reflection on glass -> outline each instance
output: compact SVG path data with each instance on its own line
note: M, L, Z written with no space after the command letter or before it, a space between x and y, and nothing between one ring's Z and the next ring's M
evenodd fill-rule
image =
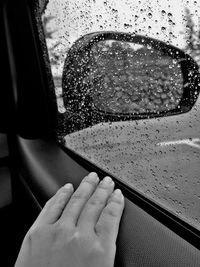
M183 79L181 69L177 61L168 56L164 56L158 51L149 46L140 45L126 42L109 40L110 41L101 41L93 46L89 66L90 71L84 79L84 83L89 84L95 107L100 110L115 113L150 113L171 110L177 107L180 101L183 91Z

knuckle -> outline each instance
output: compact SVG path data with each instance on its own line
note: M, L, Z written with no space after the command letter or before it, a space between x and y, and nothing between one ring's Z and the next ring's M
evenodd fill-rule
M41 231L40 227L34 227L30 229L29 230L26 236L26 238L29 240L27 241L33 242L31 241L41 235Z
M55 224L54 231L54 232L56 235L61 234L61 236L63 232L66 231L66 227L64 227L64 224L60 222L58 222Z
M98 188L105 190L109 190L111 186L114 186L114 183L107 184L101 183L98 185Z
M92 187L93 187L97 185L97 182L93 180L85 180L82 182L90 185L92 185Z
M79 192L80 193L75 193L72 197L71 199L72 203L75 202L82 200L86 200L87 198L88 197L84 194Z
M111 197L108 202L109 203L116 205L120 206L119 205L121 206L123 204L123 200L118 198L112 197Z
M52 242L61 240L61 237L63 237L65 232L65 228L60 225L55 225L55 224L53 225L37 226L33 228L31 228L25 237L29 244L33 244L36 240L37 242L39 241L44 242L42 241L48 242Z
M51 239L54 241L58 241L62 240L63 237L67 237L66 236L69 232L67 227L63 224L65 223L57 222L59 223L54 224L54 226L51 231Z
M110 209L112 208L107 208L109 209L106 209L105 213L111 217L115 217L114 218L118 217L118 211L114 208Z
M70 241L73 243L77 244L81 247L86 239L83 233L80 232L82 231L76 230L70 235Z
M53 225L55 226L54 231L55 234L58 235L63 236L63 234L66 234L73 231L73 228L66 224L65 221L61 220L59 220Z
M61 241L63 239L61 239L63 236L63 231L60 229L54 228L51 232L51 236L48 236L50 242L51 241L53 243L57 241Z
M101 200L103 199L96 198L98 199L93 199L88 202L89 205L92 206L105 206L105 201Z
M30 229L28 233L30 237L31 236L36 235L40 232L40 227L36 227L38 226L35 227Z
M80 230L79 232L78 230L74 232L73 237L74 240L80 240L82 237L81 232L80 234Z
M97 239L94 243L93 241L93 251L98 252L98 254L102 253L103 255L105 252L105 246L102 245L101 242L100 243Z

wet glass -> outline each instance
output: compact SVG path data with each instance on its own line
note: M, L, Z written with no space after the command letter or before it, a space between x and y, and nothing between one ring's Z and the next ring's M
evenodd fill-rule
M178 61L168 56L163 56L161 52L147 45L140 45L124 41L106 40L93 45L89 58L89 62L88 67L89 71L82 81L83 84L86 84L90 87L91 95L95 108L101 111L112 113L137 114L157 112L172 110L178 107L180 101L183 94L183 75Z
M58 98L58 114L64 115L59 123L59 133L62 132L62 143L73 151L127 184L134 189L157 203L194 227L200 230L200 100L199 96L191 110L187 113L148 119L97 123L90 127L77 127L83 122L84 118L75 113L67 104L67 94L63 94L62 82L63 66L70 48L77 39L88 33L99 31L118 31L137 34L155 38L178 47L193 57L196 62L200 65L200 44L199 31L200 4L196 1L174 0L163 1L153 0L149 1L115 0L84 1L50 0L43 18L47 44ZM77 84L81 85L89 83L92 94L93 103L96 109L112 113L139 113L163 111L174 108L178 105L183 92L181 71L178 62L167 57L161 60L158 52L149 47L139 46L134 47L129 43L111 41L107 42L103 41L93 47L89 70L84 77L77 77ZM80 111L85 109L84 102L80 102L76 104ZM76 94L76 86L74 86L74 94ZM67 124L71 119L72 125Z

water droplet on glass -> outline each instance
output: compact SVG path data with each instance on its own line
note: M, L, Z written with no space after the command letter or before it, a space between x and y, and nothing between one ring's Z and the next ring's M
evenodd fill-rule
M167 14L169 18L172 18L172 13L168 12L170 13Z
M174 23L170 18L168 21L169 25L174 25Z
M107 2L107 1L104 1L103 3L106 7L108 3Z
M165 9L164 11L163 9L161 12L162 15L165 15L166 13Z

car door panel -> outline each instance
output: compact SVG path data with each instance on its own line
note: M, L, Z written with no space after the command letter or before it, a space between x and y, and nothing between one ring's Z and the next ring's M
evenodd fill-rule
M118 183L118 187L122 189L125 195L127 195L126 202L126 206L121 223L117 245L117 249L116 266L199 266L200 258L199 250L154 218L149 214L131 201L131 194L126 189ZM47 200L54 194L59 187L68 182L72 182L75 188L77 187L84 175L88 173L88 166L83 167L71 158L55 143L51 140L31 140L25 139L18 137L18 147L20 156L19 160L20 168L19 174L28 187L29 194L33 194L38 203L42 207Z
M11 191L10 178L9 161L8 146L7 142L7 138L6 134L0 133L0 208L2 208L10 204L11 202Z

